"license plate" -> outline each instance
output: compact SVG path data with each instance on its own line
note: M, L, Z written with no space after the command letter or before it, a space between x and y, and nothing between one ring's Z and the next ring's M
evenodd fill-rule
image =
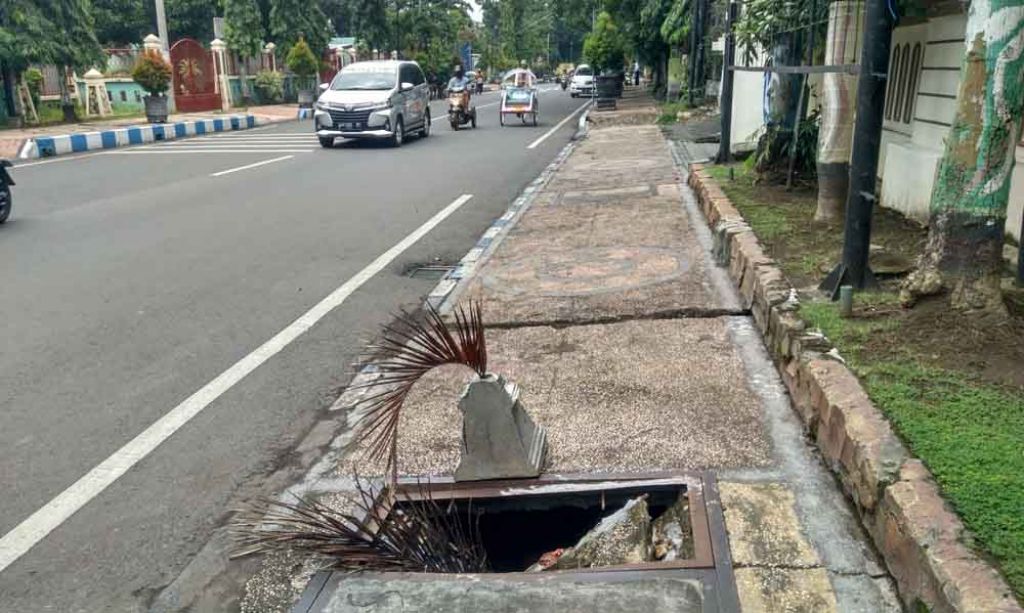
M343 128L350 130L354 130L357 128L358 124L354 123L345 123Z

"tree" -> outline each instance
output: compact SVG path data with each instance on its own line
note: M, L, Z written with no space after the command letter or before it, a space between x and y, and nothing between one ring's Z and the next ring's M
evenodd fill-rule
M327 18L319 6L302 0L271 0L270 21L271 35L281 52L287 57L292 47L303 37L317 58L326 49L330 34Z
M170 40L165 42L170 43L184 37L189 37L205 43L209 42L214 38L213 25L213 18L222 14L223 7L222 0L165 0L166 15L169 31L168 36Z
M585 60L594 67L595 73L604 70L622 67L624 59L624 48L622 38L617 27L612 20L611 15L606 12L602 12L598 15L593 32L585 39L583 52Z
M103 45L117 47L140 43L145 36L151 32L155 21L153 3L140 0L93 0L93 8L92 12L95 22L95 29L97 38Z
M818 195L814 221L830 224L842 221L847 196L857 89L857 76L853 74L832 72L824 74L821 92L821 114L817 158ZM858 52L857 45L852 44L863 30L863 13L860 9L862 3L858 0L838 0L829 4L829 18L824 61L825 65L839 65L855 63Z
M293 44L286 57L285 62L287 67L298 77L304 82L308 82L308 79L317 73L319 66L319 61L313 53L304 38L300 37L297 43Z
M52 37L54 25L45 13L42 6L32 0L4 0L0 5L0 75L3 79L8 115L14 117L21 114L14 88L21 72L32 62L46 62L51 60L56 52Z
M387 4L385 0L353 0L353 18L355 30L360 38L372 49L382 50L386 48L390 31Z
M262 23L259 7L255 0L225 0L224 13L224 27L225 41L231 51L240 54L244 59L239 64L241 91L243 99L249 99L250 93L245 58L259 57L263 44L263 32Z
M987 3L973 2L969 9L965 39L967 51L963 60L954 118L937 171L931 198L931 218L925 251L902 289L901 300L909 306L922 296L948 292L951 306L957 309L1005 314L1000 285L1005 222L1016 145L1021 133L1021 120L1024 107L1024 0L994 0Z

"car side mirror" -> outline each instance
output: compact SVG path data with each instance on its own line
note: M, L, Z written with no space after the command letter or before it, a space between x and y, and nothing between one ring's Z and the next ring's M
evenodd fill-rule
M402 92L406 92L410 91L414 89L414 84L410 82L402 82L400 88Z
M329 87L329 83L320 83L318 87L319 91L321 94L325 92L326 92Z

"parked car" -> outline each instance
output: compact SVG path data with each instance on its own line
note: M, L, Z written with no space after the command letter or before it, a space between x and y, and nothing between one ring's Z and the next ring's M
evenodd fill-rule
M594 80L594 73L593 68L586 64L580 64L575 71L569 86L569 90L571 97L588 96L592 95L595 87Z
M400 147L409 133L418 132L421 137L428 137L431 127L429 86L419 65L411 61L382 60L353 63L343 68L329 84L320 84L321 93L315 105L314 125L321 147L332 148L336 138L350 138L387 139L393 146Z

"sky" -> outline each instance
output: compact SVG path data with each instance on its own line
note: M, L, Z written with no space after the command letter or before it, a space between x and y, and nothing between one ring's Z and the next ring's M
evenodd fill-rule
M472 8L471 13L471 17L474 21L478 22L482 22L483 17L481 8L478 2L474 0L467 0Z

